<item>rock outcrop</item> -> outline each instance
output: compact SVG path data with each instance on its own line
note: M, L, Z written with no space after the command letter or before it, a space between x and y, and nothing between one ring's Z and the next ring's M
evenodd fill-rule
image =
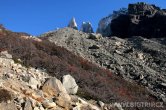
M109 26L107 26L111 23L112 17L112 15L107 16L109 17L102 18L99 22L98 27L96 33L99 33L103 35L104 36L109 36L111 34L111 30Z
M108 16L101 19L98 24L97 32L95 33L99 33L103 35L101 36L106 36L107 37L111 35L111 31L110 24L112 20L116 18L120 15L124 15L128 13L126 8L121 8L121 9L117 11L113 11L113 13Z
M115 36L122 37L122 38L134 36L140 36L148 38L152 38L152 37L156 38L161 37L165 37L166 35L166 12L158 7L154 6L156 5L151 5L141 2L140 3L134 4L129 4L128 9L128 14L124 15L120 15L120 16L112 20L110 26L109 24L112 33L109 35Z
M87 33L93 33L94 32L92 26L90 22L83 22L81 27L80 31Z
M78 30L77 24L75 18L73 17L70 21L68 25L68 27Z

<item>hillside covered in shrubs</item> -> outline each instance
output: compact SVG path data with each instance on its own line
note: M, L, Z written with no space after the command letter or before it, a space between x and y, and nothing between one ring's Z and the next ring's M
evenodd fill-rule
M1 28L0 35L0 51L2 51L6 50L13 56L13 60L17 63L21 64L27 67L27 68L31 67L38 68L44 70L50 75L55 76L60 79L63 75L70 74L76 79L76 81L80 88L79 89L78 95L83 97L87 99L92 99L104 101L104 102L109 103L119 101L117 102L134 101L145 101L150 102L150 101L154 102L158 100L151 96L150 92L145 88L132 82L132 83L127 81L120 77L110 72L109 70L101 68L94 64L89 62L86 60L80 57L75 55L64 48L62 47L57 46L54 44L46 40L42 40L38 38L31 37L27 34L23 33L17 33L4 29L6 28Z

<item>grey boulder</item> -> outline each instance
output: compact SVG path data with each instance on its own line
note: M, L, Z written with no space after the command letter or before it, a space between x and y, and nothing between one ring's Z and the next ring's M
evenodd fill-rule
M65 75L64 77L63 75L63 80L62 81L63 85L67 91L69 95L70 94L76 94L78 90L78 85L76 83L75 79L70 75Z

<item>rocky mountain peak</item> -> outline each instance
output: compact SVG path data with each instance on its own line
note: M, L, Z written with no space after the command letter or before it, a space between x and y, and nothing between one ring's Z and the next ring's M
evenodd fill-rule
M93 29L91 23L89 22L83 22L80 30L83 32L88 33L93 33Z
M77 24L75 18L73 17L70 21L68 25L68 27L78 30Z

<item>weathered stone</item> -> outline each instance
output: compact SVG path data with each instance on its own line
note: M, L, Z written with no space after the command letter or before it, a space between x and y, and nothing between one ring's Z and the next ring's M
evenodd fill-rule
M61 82L61 81L54 77L50 78L45 82L45 83L42 88L43 92L44 92L51 96L57 96L55 97L59 96L60 93L67 94L67 92L65 88L63 86Z
M2 79L5 80L9 78L9 74L3 74Z
M20 75L20 76L21 79L19 79L25 82L29 82L30 78L31 77L27 74L24 74L24 73Z
M48 100L44 100L42 103L45 108L55 108L56 106L57 105L53 102Z
M115 41L115 46L120 47L121 47L122 43L117 41L116 43Z
M42 96L43 95L40 95L36 93L31 93L30 97L31 95L31 97L39 102L43 101L44 100Z
M162 101L165 102L166 102L166 96L163 94L162 94L159 96Z
M70 95L72 103L73 101L74 103L79 101L78 98L78 96L74 95Z
M100 34L90 33L88 37L88 39L97 40L102 39L102 35Z
M38 108L41 110L46 110L41 106Z
M37 89L40 85L39 80L38 82L35 78L31 77L30 76L29 82L29 86L33 89L37 90Z
M101 101L99 101L98 104L101 108L103 108L105 104Z
M31 103L31 102L28 98L25 103L24 110L33 110Z
M115 51L117 54L122 55L124 53L120 52L122 51L116 50Z
M161 83L160 85L162 88L166 88L166 83Z
M143 53L137 53L137 58L140 58L138 59L143 60L144 58L144 57Z
M139 77L140 80L143 80L144 79L144 75L141 74Z
M29 99L31 103L31 105L34 109L36 107L37 103L35 99L31 98L29 98Z
M81 104L88 105L88 103L84 100L80 98L78 98L78 99Z
M60 96L56 97L56 101L55 101L57 105L59 105L61 107L68 109L71 107L71 98L69 98L67 94L67 97L66 94L60 94L58 95Z
M80 98L77 99L80 100L76 103L76 107L73 108L73 110L100 110L100 108L96 106L91 104L92 103L89 103L86 101Z
M37 107L36 107L32 110L41 110Z
M20 104L20 105L24 103L26 101L21 97L20 96L16 98L15 101Z
M78 85L76 83L74 78L70 75L67 75L63 76L63 82L62 80L63 85L67 91L69 95L70 94L76 94L78 90Z
M81 107L77 106L72 109L73 110L81 110Z

